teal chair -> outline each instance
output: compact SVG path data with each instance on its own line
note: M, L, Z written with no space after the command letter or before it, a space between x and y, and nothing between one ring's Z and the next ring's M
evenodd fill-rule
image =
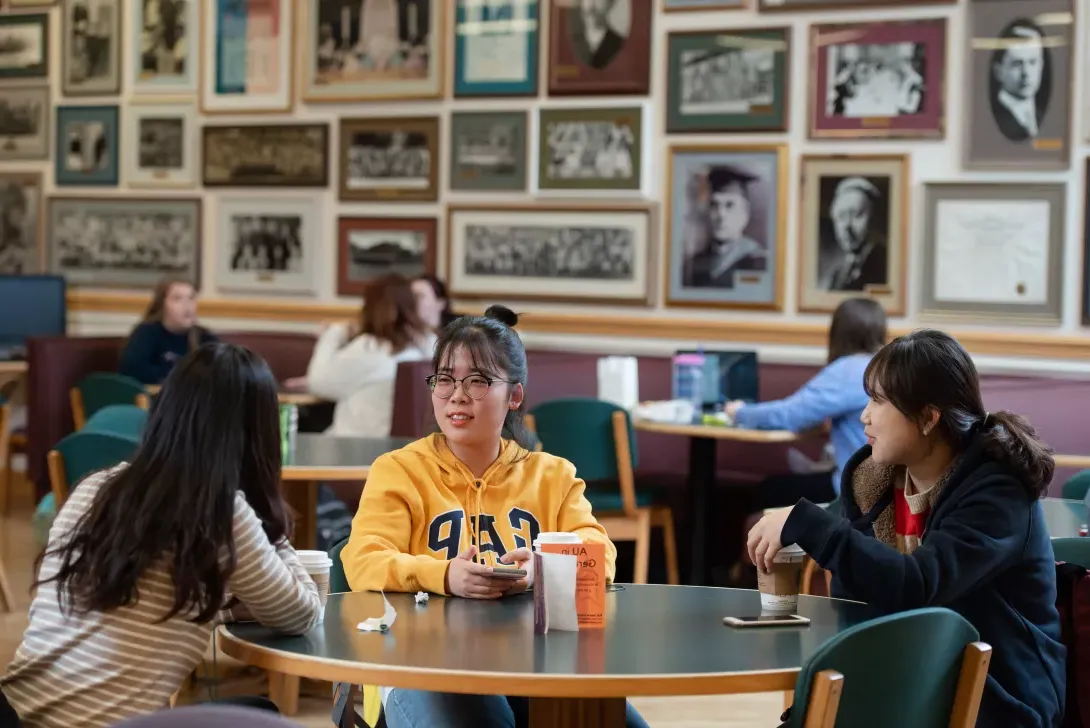
M974 728L991 656L991 647L979 641L978 631L965 619L949 609L929 608L900 613L870 621L842 632L822 645L800 670L794 693L794 707L786 724L788 728L868 728L879 725L885 728Z
M1074 564L1090 569L1090 538L1086 537L1053 538L1052 543L1056 561Z
M62 439L48 454L47 461L50 482L57 512L59 512L67 498L71 488L91 473L110 468L131 458L139 445L139 438L103 432L75 432Z
M346 538L334 546L328 553L329 557L333 561L330 573L330 577L329 594L344 593L352 591L348 583L343 564L341 560L341 552L349 540Z
M673 515L670 507L657 502L653 492L635 489L634 470L637 464L634 427L627 411L611 403L589 398L568 398L549 401L535 407L527 418L527 425L535 432L545 451L568 460L575 465L577 475L589 484L586 493L598 522L604 527L612 541L634 541L636 547L633 582L638 584L647 583L651 528L662 528L665 552L668 584L679 584L679 577Z
M90 374L70 390L70 400L75 430L81 430L85 425L88 418L106 406L118 404L135 405L147 410L149 401L145 385L130 377L114 373L100 372Z
M93 414L86 422L81 431L86 432L102 432L141 439L149 411L135 405L119 404L104 407Z
M1065 482L1062 488L1061 498L1075 500L1083 500L1090 491L1090 469L1080 471Z

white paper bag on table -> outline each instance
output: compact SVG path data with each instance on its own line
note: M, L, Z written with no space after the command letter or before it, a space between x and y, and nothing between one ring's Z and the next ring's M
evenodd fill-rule
M545 634L551 629L565 631L580 631L576 603L577 559L575 555L567 554L543 553L539 551L534 553L534 583L533 588L535 632Z
M610 356L597 359L598 399L604 401L610 402L629 411L639 403L638 364L636 357L626 356Z

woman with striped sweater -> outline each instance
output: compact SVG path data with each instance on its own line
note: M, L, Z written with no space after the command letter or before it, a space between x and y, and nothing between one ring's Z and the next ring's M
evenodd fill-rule
M0 681L0 690L27 728L106 727L136 715L164 708L205 653L215 623L244 613L269 627L294 635L315 626L321 613L317 590L288 542L290 522L279 490L281 459L276 382L264 361L241 347L211 343L192 352L171 372L150 414L143 442L131 462L90 476L76 487L54 522L41 562L27 630L13 661Z

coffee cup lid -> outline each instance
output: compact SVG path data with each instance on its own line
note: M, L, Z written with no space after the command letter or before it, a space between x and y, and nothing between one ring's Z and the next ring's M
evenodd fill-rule
M541 532L534 541L534 545L545 544L573 544L582 543L582 539L576 533L562 532Z

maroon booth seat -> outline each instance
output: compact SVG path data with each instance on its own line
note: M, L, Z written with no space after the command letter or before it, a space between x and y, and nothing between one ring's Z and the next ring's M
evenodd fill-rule
M28 381L27 403L28 475L38 486L40 496L49 489L45 485L45 461L48 450L72 430L72 415L69 400L69 390L90 373L105 371L116 371L125 339L121 337L35 337L27 341ZM247 347L265 359L278 381L304 375L315 343L315 337L308 334L264 332L228 332L218 334L223 341Z

